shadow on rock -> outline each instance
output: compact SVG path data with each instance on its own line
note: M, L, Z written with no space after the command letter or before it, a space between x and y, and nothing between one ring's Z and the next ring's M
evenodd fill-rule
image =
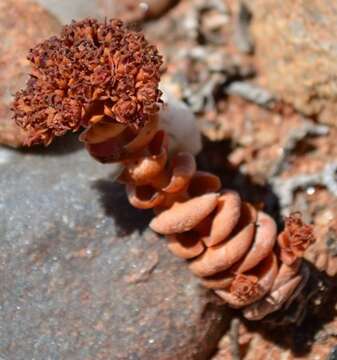
M62 156L81 150L85 146L78 139L78 135L69 133L61 137L55 139L52 144L47 147L42 145L38 145L30 147L24 147L17 150L22 153L28 153L34 155Z
M284 349L290 350L294 356L304 358L310 353L313 345L318 339L320 332L324 330L324 326L333 320L336 315L337 294L336 289L336 279L329 278L325 274L320 272L313 266L305 261L310 270L310 277L300 296L291 305L287 310L281 310L271 315L259 322L251 322L244 320L247 327L251 332L258 332L267 340L275 344Z
M287 310L281 310L269 316L262 321L254 322L243 320L249 330L260 333L266 339L285 349L289 349L296 356L305 356L309 353L318 333L323 329L325 324L333 320L336 315L337 294L336 289L336 279L329 278L325 274L318 271L312 264L305 262L310 271L310 277L300 295ZM278 198L269 184L262 185L254 183L252 179L235 168L227 161L232 146L230 141L212 142L205 140L202 152L197 156L198 169L212 172L220 177L224 188L234 189L247 201L260 206L276 220L280 228L283 222L280 212L280 206ZM240 311L234 311L237 317L241 317Z
M129 203L125 191L125 187L121 184L108 180L103 179L95 182L94 181L93 188L97 190L100 196L100 201L105 211L106 215L114 219L119 230L119 236L125 236L137 230L142 232L146 229L153 215L151 210L141 210L133 208Z
M263 208L263 210L272 216L277 222L278 226L282 226L282 218L280 214L280 206L278 198L268 183L261 185L256 183L248 176L242 173L228 162L228 157L232 149L232 145L230 141L210 142L204 139L204 144L202 152L197 156L198 169L211 172L220 177L224 188L228 188L237 191L244 200Z

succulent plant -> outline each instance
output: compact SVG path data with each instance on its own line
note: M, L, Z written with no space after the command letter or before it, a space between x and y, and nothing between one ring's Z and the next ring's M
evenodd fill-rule
M188 260L190 270L201 279L204 286L210 288L231 307L240 308L248 319L259 319L279 309L295 295L300 283L306 279L306 273L302 266L302 257L306 248L314 242L312 226L303 223L299 214L293 214L286 218L284 230L278 235L275 221L267 214L241 199L236 192L221 188L221 180L215 175L197 170L194 154L184 151L170 152L168 148L168 135L160 126L160 115L161 93L159 89L161 58L156 48L148 43L142 34L127 30L119 20L107 21L101 24L91 18L65 27L60 37L54 37L36 46L30 53L28 58L32 64L32 71L26 88L17 93L13 106L15 121L28 132L27 144L42 143L48 145L55 136L60 136L69 131L82 131L80 138L93 158L104 163L121 163L125 168L117 180L125 184L129 201L135 207L141 209L153 209L155 214L150 226L154 231L167 237L169 249L178 257Z

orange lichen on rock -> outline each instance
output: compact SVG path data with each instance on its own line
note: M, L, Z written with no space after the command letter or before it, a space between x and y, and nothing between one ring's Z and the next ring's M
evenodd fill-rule
M202 283L216 292L230 306L242 309L248 319L259 319L278 309L295 294L300 281L305 280L301 271L301 258L305 249L313 242L311 227L304 225L298 213L286 219L284 231L277 237L276 223L270 216L246 202L234 191L221 189L220 179L215 175L197 170L195 158L190 152L169 151L167 134L159 127L158 105L161 97L158 87L161 58L155 48L147 43L142 35L127 31L119 21L100 24L93 20L85 20L66 27L60 38L53 38L34 48L29 56L34 68L26 89L17 94L14 104L15 118L18 124L30 132L29 143L40 142L47 144L56 136L85 127L80 137L90 154L97 160L104 163L120 163L125 167L117 180L125 184L129 202L136 208L154 210L155 216L149 225L153 230L167 237L169 249L178 257L190 260L189 268L196 275L202 278Z

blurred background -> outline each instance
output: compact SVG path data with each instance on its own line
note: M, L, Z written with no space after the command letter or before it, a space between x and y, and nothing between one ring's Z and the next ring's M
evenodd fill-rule
M0 141L1 201L0 234L3 238L0 270L8 276L1 284L0 358L9 359L215 359L287 359L337 359L336 275L337 269L337 2L329 0L143 0L0 0ZM219 320L219 309L208 310L209 295L202 293L193 279L181 269L179 260L167 260L159 242L145 229L150 214L140 215L129 208L120 188L103 179L110 172L90 163L70 136L50 149L25 150L22 146L24 134L11 120L10 104L14 93L24 85L29 67L26 58L28 50L38 42L59 32L63 24L86 17L123 19L132 29L144 31L148 39L158 46L164 57L162 86L188 105L193 112L204 139L204 148L198 159L200 168L213 171L221 176L225 186L234 188L247 199L261 206L278 219L292 211L301 211L306 221L315 224L319 241L313 251L323 251L329 255L329 277L318 275L312 303L304 302L312 314L299 325L268 333L263 326L247 324L238 319L234 324L226 317ZM104 294L104 284L109 283L111 274L102 268L105 260L117 262L116 282L123 280L114 293ZM123 265L130 256L139 274L141 268L145 277L157 270L147 289L141 287L145 280L126 275ZM102 256L112 243L104 243L110 231L116 239L127 238L130 255L117 246L109 259ZM163 305L163 295L156 290L160 281L170 282L170 305ZM153 307L161 308L162 314L149 314L145 294L154 293ZM119 318L113 315L113 301L122 301L129 296ZM135 292L124 294L125 283L137 283ZM128 215L114 213L114 204L118 204ZM64 246L64 239L72 236L76 241ZM62 191L70 195L65 203L60 200ZM167 280L164 268L176 275ZM74 178L81 172L83 177L75 185ZM92 241L98 238L104 240L102 246ZM138 241L145 237L146 249ZM43 175L46 167L52 170L49 175ZM309 252L307 258L311 261L316 256ZM96 196L103 198L102 202L91 200ZM21 221L21 226L14 231L14 224ZM188 298L200 298L190 305ZM62 172L60 184L54 179ZM27 283L20 282L29 272ZM36 267L45 267L42 275ZM147 314L139 322L142 310ZM94 224L102 224L94 232ZM70 153L69 158L57 155ZM79 219L82 210L86 219ZM199 316L204 310L207 318ZM23 315L20 306L27 309ZM87 186L92 193L85 193ZM178 332L186 335L171 335Z

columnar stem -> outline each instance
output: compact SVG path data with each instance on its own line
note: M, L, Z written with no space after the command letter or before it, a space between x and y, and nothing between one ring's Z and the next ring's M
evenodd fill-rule
M197 170L195 159L191 153L184 151L168 152L168 134L160 128L158 116L154 116L138 131L129 126L101 121L97 124L92 124L81 136L90 154L99 161L106 163L121 162L125 168L117 180L125 185L129 202L135 207L141 209L154 209L155 216L149 226L156 232L167 237L168 247L173 254L189 261L189 269L202 279L203 285L214 290L216 294L232 307L243 308L244 315L251 320L259 319L280 308L289 300L303 278L301 271L301 258L305 249L312 241L311 229L302 223L299 215L294 214L286 222L286 227L278 236L275 221L267 214L241 199L237 192L222 188L219 177L210 173Z

